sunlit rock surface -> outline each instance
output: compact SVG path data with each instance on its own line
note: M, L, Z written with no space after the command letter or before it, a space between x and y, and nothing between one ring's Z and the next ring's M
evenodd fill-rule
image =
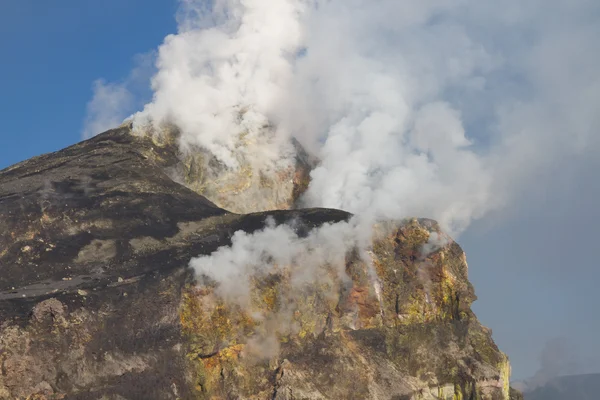
M253 160L244 155L260 153L261 144L241 134L237 146L244 148L236 154L236 160L239 164L238 168L227 167L208 151L199 146L191 145L181 146L179 142L179 133L176 128L167 126L159 132L139 129L135 131L135 135L152 138L152 150L158 149L162 153L167 152L177 156L164 170L171 178L210 200L219 207L235 213L246 213L275 210L284 210L293 208L300 195L308 188L310 171L315 161L311 159L298 142L292 139L287 147L288 155L270 163L268 168L253 164L262 160ZM131 129L127 124L122 128Z
M176 183L169 172L184 165L175 146L132 135L126 126L61 151L25 161L0 172L0 398L7 399L473 399L509 399L509 363L491 339L491 332L480 324L469 307L476 297L468 280L465 255L456 243L442 235L435 221L416 219L373 226L374 241L367 251L370 261L349 250L343 275L335 274L321 284L296 286L290 291L290 273L303 265L282 266L277 272L251 279L251 301L244 307L217 296L214 283L196 284L189 260L230 244L235 231L253 232L264 228L268 216L278 224L293 222L305 233L323 224L345 221L352 217L343 211L322 209L273 211L242 215L231 213L213 204L218 200L224 208L234 197L206 199L190 188L202 171L196 171L186 186ZM280 208L290 208L299 189L285 189ZM234 211L249 211L242 206Z

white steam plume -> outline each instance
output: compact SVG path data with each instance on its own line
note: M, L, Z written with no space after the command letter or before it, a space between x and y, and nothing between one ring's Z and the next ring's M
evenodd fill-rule
M554 172L573 158L597 154L600 148L600 46L600 2L593 0L374 0L180 0L179 33L168 36L158 50L157 72L152 80L153 100L133 118L136 130L160 132L164 125L174 124L179 128L182 151L194 145L206 148L233 170L243 161L251 161L252 168L269 169L276 163L291 163L294 155L288 138L295 137L320 160L302 205L340 208L360 215L352 224L328 225L300 239L289 226L271 226L255 234L235 233L232 247L191 261L199 276L208 276L219 283L216 290L222 297L243 304L249 299L249 277L279 272L280 266L299 263L307 267L296 279L327 279L323 265L332 264L341 272L345 252L354 247L365 250L366 241L356 235L369 235L371 221L416 216L436 219L447 233L458 235L473 221L517 199L522 188L538 179L552 179ZM423 250L424 255L444 245L446 238L433 236ZM259 337L258 348L274 346L268 335Z
M322 283L331 278L330 272L334 272L337 279L345 277L346 255L349 250L356 247L364 247L366 243L361 244L355 221L323 225L318 229L314 229L305 237L299 237L292 224L284 224L276 226L273 220L268 220L265 229L251 234L238 230L233 236L231 247L221 247L209 256L201 256L192 260L190 264L199 276L205 276L219 283L216 292L220 297L247 308L250 303L251 278L264 277L270 274L280 274L291 269L291 283L293 287L300 288L306 284Z
M152 80L153 100L133 118L136 129L160 132L164 124L175 124L181 132L181 146L199 145L209 150L230 168L237 168L240 159L251 159L253 168L270 168L273 163L292 162L293 151L286 143L293 136L320 159L303 205L341 208L359 214L365 227L371 220L419 216L437 219L445 230L456 236L474 220L514 199L521 188L544 175L549 180L553 171L568 159L586 153L595 154L600 147L598 133L600 126L600 52L598 47L600 3L592 0L510 0L500 3L489 0L375 0L214 0L181 0L178 33L167 37L157 53L157 72Z
M367 250L369 246L371 227L362 227L356 217L347 222L327 223L303 235L297 234L302 221L292 221L278 226L273 219L268 218L264 228L251 234L239 230L233 235L231 246L224 246L209 255L200 256L191 260L190 265L194 270L199 281L205 288L214 284L213 294L230 306L237 306L246 311L259 326L248 339L246 350L254 357L271 358L279 353L279 335L300 332L299 322L296 318L302 300L315 294L326 297L326 301L337 305L342 288L352 286L352 279L345 273L349 255L358 255L366 270L369 282L381 302L381 287ZM284 283L277 290L278 306L271 310L261 301L261 294L255 291L261 282L268 282L270 277L279 277ZM326 321L314 318L322 323L321 329L325 329Z
M144 129L150 124L159 129L164 121L174 124L182 131L181 146L193 144L205 147L229 167L239 166L236 153L244 150L238 145L241 139L260 142L261 154L247 156L270 161L281 157L281 136L265 137L269 132L265 129L271 122L271 115L292 77L295 54L301 43L300 17L306 6L303 1L280 1L247 0L243 1L217 1L209 14L202 13L206 6L206 1L182 1L183 18L179 20L179 34L168 36L160 48L157 65L158 72L151 83L155 92L154 98L136 118L136 127Z
M236 168L240 157L252 158L258 169L294 156L286 141L293 135L321 160L304 201L304 205L334 207L376 218L398 218L415 215L437 219L445 229L456 235L476 219L506 203L559 155L569 157L597 146L599 85L597 38L600 33L597 1L540 0L499 2L467 0L423 1L380 0L374 3L361 0L217 0L212 3L201 0L181 1L178 33L167 37L158 52L157 73L152 80L154 100L134 117L137 129L159 131L164 124L174 124L182 131L181 144L184 149L193 144L207 148L229 167ZM258 144L247 154L246 142Z
M300 239L289 226L270 226L256 234L236 233L231 247L191 261L197 273L217 281L216 293L239 304L248 303L251 277L280 272L281 266L302 265L305 269L293 269L297 291L307 282L327 279L327 264L342 274L345 253L352 248L366 250L371 221L412 216L435 218L446 232L457 236L473 221L517 199L522 188L539 179L552 179L553 173L574 158L597 154L600 148L600 46L600 2L593 0L374 0L181 0L177 34L168 36L157 52L157 73L152 80L153 99L134 119L135 130L159 132L172 123L181 131L180 148L205 147L230 169L250 161L251 168L275 171L274 167L293 163L294 153L288 138L295 137L320 160L302 205L340 208L359 215L349 224L327 225ZM90 105L89 134L101 130L97 121L113 122L114 111L119 111L119 86L99 86L98 97ZM257 337L259 353L276 348L271 331ZM446 237L433 235L421 251L426 254L445 244ZM376 276L371 284L378 288Z

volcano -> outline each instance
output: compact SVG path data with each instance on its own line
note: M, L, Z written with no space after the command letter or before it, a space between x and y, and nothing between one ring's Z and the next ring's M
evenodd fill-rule
M283 266L274 272L249 277L250 309L218 296L218 283L197 276L189 261L232 245L236 232L257 233L269 226L291 226L300 238L321 227L345 223L353 217L347 212L330 209L292 209L308 183L311 161L300 156L295 167L262 178L223 168L220 176L209 175L207 155L183 156L172 141L159 142L147 136L134 135L126 125L60 151L36 157L0 171L0 388L0 399L336 399L499 399L519 398L509 385L510 366L507 358L494 344L490 330L481 325L469 306L476 298L469 280L465 253L451 238L424 252L430 237L444 235L435 221L415 218L374 224L368 262L356 251L346 252L343 278L324 270L329 279L291 291L290 269L307 268L302 265Z

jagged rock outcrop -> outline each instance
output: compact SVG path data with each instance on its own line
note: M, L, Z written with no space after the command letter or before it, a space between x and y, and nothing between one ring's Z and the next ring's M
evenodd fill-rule
M453 399L458 398L509 399L509 362L493 343L490 331L481 326L469 308L475 297L467 278L467 267L463 252L457 244L451 241L427 254L421 251L432 233L440 234L436 223L429 220L411 220L401 225L383 224L377 226L371 256L377 277L370 276L368 265L354 255L348 257L346 271L351 281L329 281L305 287L292 300L288 296L291 284L287 270L253 282L253 310L267 310L261 321L275 322L276 340L279 346L276 356L260 360L252 356L254 343L248 343L248 337L265 341L263 327L242 309L223 302L207 287L194 288L184 294L182 317L183 329L194 349L190 356L197 369L198 390L225 398L250 398L258 393L258 398L291 399L341 399L392 398ZM276 376L265 380L274 370Z
M292 289L289 272L303 265L283 265L277 272L251 279L251 302L245 307L218 296L214 282L197 283L189 266L190 259L230 244L235 231L256 232L271 218L276 224L293 223L301 236L322 225L347 221L351 216L343 211L322 209L271 211L244 215L229 213L190 189L173 181L165 171L181 163L172 145L158 145L149 138L132 136L125 126L55 153L37 157L0 171L0 399L330 399L509 399L509 363L469 308L475 296L468 279L464 252L450 239L431 241L443 237L434 221L418 219L375 225L369 260L353 251L347 253L343 276L332 274L329 280Z
M165 171L171 178L210 200L219 207L235 213L241 214L254 212L292 209L301 194L308 188L310 173L314 162L295 139L291 140L288 147L295 154L293 161L285 157L278 163L274 163L265 169L257 168L245 154L259 152L261 144L240 137L239 144L245 150L238 152L236 160L239 164L239 168L233 169L226 166L207 150L197 145L186 145L187 151L180 151L179 140L180 134L176 127L166 126L159 132L138 130L132 131L137 135L150 138L153 146L147 154L152 158L158 148L160 154L178 155L163 166ZM121 128L132 130L131 124L127 123Z

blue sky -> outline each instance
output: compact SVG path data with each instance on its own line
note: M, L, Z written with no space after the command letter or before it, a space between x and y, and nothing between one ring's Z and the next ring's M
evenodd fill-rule
M42 153L54 151L79 141L87 104L92 95L92 83L99 78L115 81L125 78L132 68L135 55L154 50L167 34L176 31L175 16L176 3L172 1L112 0L101 1L79 0L40 1L36 0L7 0L0 2L0 43L2 88L0 99L0 117L3 122L0 146L0 168Z
M481 321L493 329L497 344L511 357L516 378L523 378L534 374L538 367L538 357L545 343L562 335L577 347L582 368L576 372L600 369L600 348L595 337L600 330L599 301L596 294L600 273L596 254L600 214L597 209L600 187L595 171L600 170L596 151L584 157L560 161L560 171L549 170L520 192L518 202L507 212L492 215L473 224L459 240L468 255L471 277L479 298L473 307ZM124 81L136 65L134 56L155 50L167 34L176 32L176 1L106 0L101 2L88 0L5 0L0 2L0 42L2 89L0 97L0 116L2 120L0 139L0 169L38 154L57 150L80 140L86 114L86 105L92 99L92 83L100 78L117 83Z

